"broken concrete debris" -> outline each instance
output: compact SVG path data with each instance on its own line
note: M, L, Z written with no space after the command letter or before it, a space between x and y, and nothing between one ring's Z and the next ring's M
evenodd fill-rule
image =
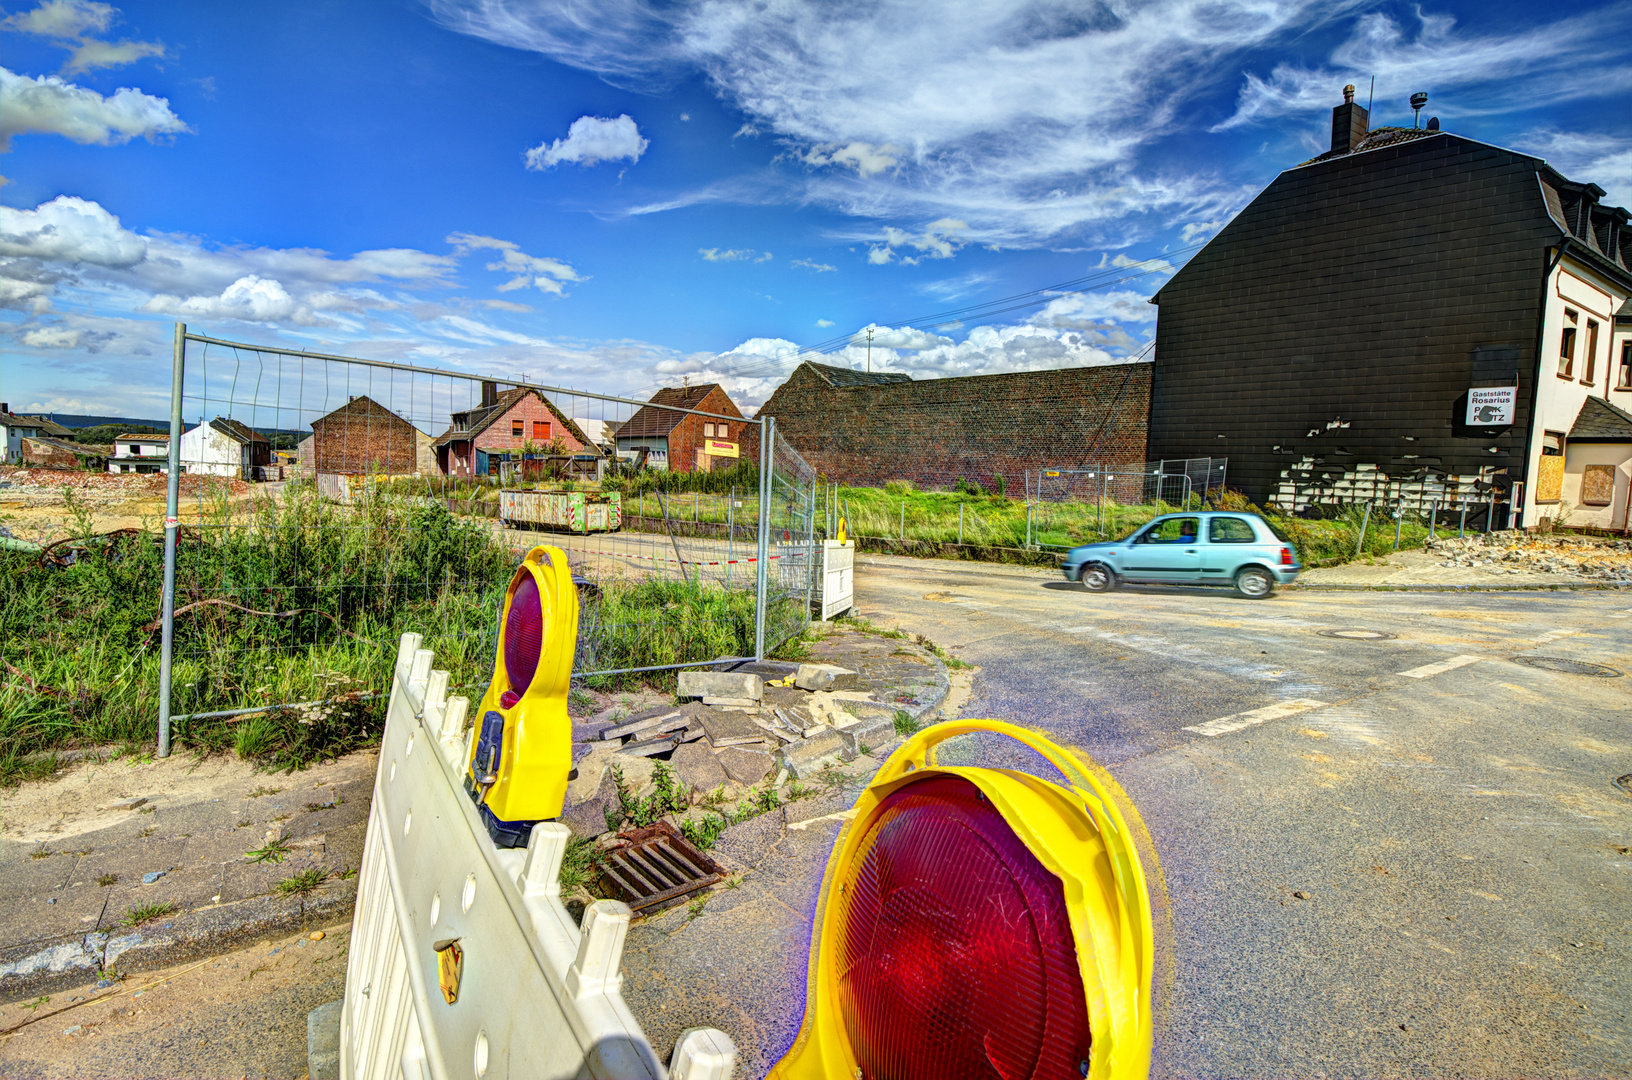
M852 689L857 685L858 671L829 664L813 664L807 663L800 665L794 677L794 685L801 689L812 692L839 689Z
M764 683L761 675L748 673L687 670L678 675L678 696L685 698L704 698L747 699L751 705L763 699Z

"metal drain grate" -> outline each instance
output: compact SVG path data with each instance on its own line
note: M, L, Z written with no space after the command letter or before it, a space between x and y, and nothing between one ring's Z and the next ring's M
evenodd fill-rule
M1398 636L1391 633L1373 630L1361 629L1325 629L1316 631L1319 636L1349 640L1391 640Z
M1521 656L1513 658L1516 663L1535 668L1569 674L1603 678L1622 677L1622 672L1606 666L1561 658Z
M720 881L724 875L722 869L667 823L660 821L652 826L619 835L627 844L607 852L601 859L601 884L609 891L624 901L636 912L651 912Z

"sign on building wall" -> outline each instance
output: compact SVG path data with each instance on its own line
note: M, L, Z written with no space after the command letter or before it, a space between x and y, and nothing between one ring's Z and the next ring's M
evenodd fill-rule
M734 458L739 457L738 443L713 439L709 439L704 441L707 455L715 457Z
M1517 391L1516 385L1495 387L1474 388L1469 390L1466 424L1470 426L1489 426L1508 425L1513 424Z

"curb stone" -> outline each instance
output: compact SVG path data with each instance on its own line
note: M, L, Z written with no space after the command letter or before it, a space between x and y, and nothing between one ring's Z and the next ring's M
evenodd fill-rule
M128 974L169 966L186 960L219 954L248 939L299 927L311 921L333 922L351 916L355 902L357 878L330 883L304 899L267 894L180 913L164 921L117 934L98 932L27 944L6 951L12 955L0 963L0 1003L9 1004L42 993L52 993L82 983L90 973L111 967Z

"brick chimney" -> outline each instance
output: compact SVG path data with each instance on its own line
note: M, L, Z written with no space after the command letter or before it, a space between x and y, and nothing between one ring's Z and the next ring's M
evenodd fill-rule
M1369 111L1354 102L1355 86L1351 84L1344 87L1344 103L1333 109L1331 147L1333 153L1350 153L1365 137L1368 131Z
M497 394L496 383L493 381L483 381L481 384L481 407L485 408L494 406L497 402Z

